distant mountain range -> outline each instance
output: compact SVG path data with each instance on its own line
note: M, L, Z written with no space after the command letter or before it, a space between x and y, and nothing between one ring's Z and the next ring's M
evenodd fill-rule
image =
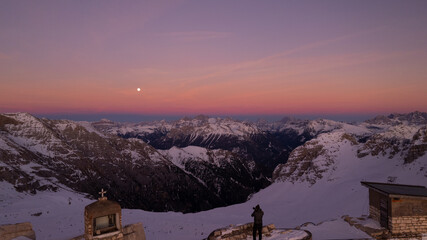
M326 178L332 181L337 176L334 173L337 165L342 163L346 159L363 159L369 156L379 158L398 159L401 165L410 164L426 154L427 150L427 113L414 112L409 114L394 114L387 117L381 116L357 125L352 125L341 123L339 127L332 131L324 133L296 148L290 155L286 164L279 164L273 172L273 178L275 181L298 182L306 181L314 185L318 179ZM427 177L427 169L422 168L418 169ZM388 181L392 182L396 179L389 179ZM378 169L379 173L383 169ZM383 168L387 169L388 165Z
M378 117L359 124L351 124L321 119L311 121L285 118L277 122L244 122L226 118L212 118L201 116L171 122L159 121L144 123L120 123L104 120L97 122L78 122L67 120L53 120L37 118L27 113L0 114L0 180L12 183L17 191L25 191L34 194L38 191L54 191L59 187L67 187L97 198L100 188L108 189L110 197L119 201L123 207L157 211L195 212L246 201L249 196L275 181L301 182L306 181L313 184L320 179L332 179L336 177L333 173L341 158L375 156L398 157L402 159L402 164L409 164L425 154L427 150L427 113L415 112L407 114L396 114ZM344 143L349 143L352 147L343 150Z

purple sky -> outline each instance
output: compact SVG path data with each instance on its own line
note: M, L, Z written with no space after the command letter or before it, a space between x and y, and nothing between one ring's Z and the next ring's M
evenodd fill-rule
M396 112L427 111L427 1L384 1L0 1L0 112L24 111L36 114L108 114L181 115L195 114L226 115L337 115L378 114Z

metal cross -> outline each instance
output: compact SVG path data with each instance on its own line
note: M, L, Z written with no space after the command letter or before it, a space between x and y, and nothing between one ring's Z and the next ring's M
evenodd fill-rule
M105 189L102 188L101 192L98 193L101 194L101 197L104 198L104 194L108 192L103 190Z

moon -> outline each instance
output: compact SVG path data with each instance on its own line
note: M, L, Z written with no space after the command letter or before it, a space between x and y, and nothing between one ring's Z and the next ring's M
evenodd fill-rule
M140 92L142 90L139 88L137 88L137 91Z

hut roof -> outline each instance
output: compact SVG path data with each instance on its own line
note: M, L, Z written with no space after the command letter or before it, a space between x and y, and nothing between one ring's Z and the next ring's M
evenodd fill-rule
M362 180L361 184L367 187L385 194L390 195L403 195L410 196L423 197L427 197L427 189L425 186L409 185L395 184L385 183L367 182L363 182Z
M98 217L116 213L121 212L121 208L119 204L117 202L109 200L100 200L98 201L91 203L93 204L88 205L85 207L85 211L90 215L94 217Z

